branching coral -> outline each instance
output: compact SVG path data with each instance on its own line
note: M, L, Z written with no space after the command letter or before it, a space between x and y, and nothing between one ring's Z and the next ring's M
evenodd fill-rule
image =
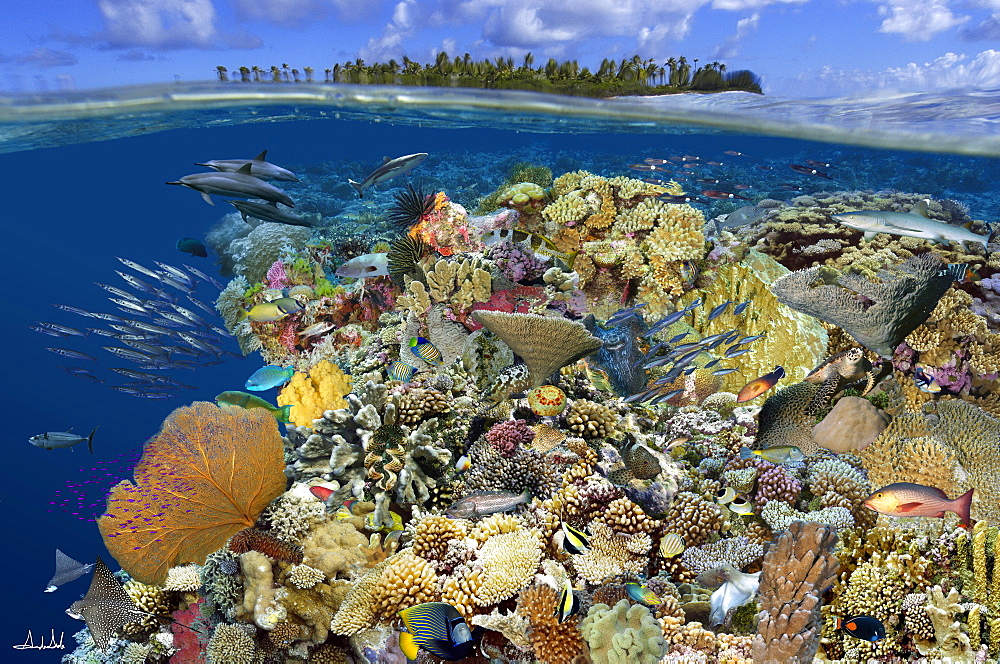
M538 659L549 664L569 664L583 651L583 641L579 627L580 618L575 616L560 624L556 615L556 607L558 600L558 593L548 586L537 584L521 592L518 598L517 613L525 618L528 623L527 633L532 647Z

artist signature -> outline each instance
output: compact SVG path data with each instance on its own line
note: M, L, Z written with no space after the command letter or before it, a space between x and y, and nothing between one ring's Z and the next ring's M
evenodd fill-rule
M63 643L64 635L61 631L58 641L56 639L54 633L54 628L50 632L50 639L47 644L43 635L39 644L35 644L31 630L28 631L27 637L24 643L11 646L17 650L26 650L35 649L39 650L54 649L66 649Z

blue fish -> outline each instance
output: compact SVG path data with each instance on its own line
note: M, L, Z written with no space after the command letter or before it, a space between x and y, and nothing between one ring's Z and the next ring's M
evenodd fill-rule
M712 309L708 315L707 320L709 321L713 320L718 317L724 313L728 306L733 301L727 301Z
M410 339L409 344L411 351L415 355L432 366L440 366L442 363L442 356L439 350L433 344L423 337L414 337Z
M245 389L252 391L263 391L277 387L282 385L289 381L296 371L293 367L284 367L270 365L260 368L246 380Z
M673 344L678 342L691 333L689 332L685 332L672 337L667 343Z
M180 251L187 253L193 256L202 257L207 257L207 250L203 243L194 238L185 237L178 240L175 247Z
M452 605L442 602L430 602L412 606L398 613L407 631L399 634L399 647L410 660L416 660L420 648L447 661L459 661L471 655L475 646L476 638L483 629L478 626L475 631L470 630L464 619Z
M752 349L748 348L740 349L739 350L737 346L733 346L726 350L724 354L726 358L732 358L746 353L751 352Z
M736 305L733 311L733 315L738 315L742 314L745 309L749 306L750 302L749 300Z
M729 374L734 372L738 370L737 368L722 368L724 369L719 369L712 372L712 376L721 376Z
M417 371L416 367L401 361L394 361L390 366L388 372L388 378L391 380L397 380L405 383L410 381Z
M654 593L645 586L635 583L626 583L626 592L629 597L635 601L648 606L653 606L662 603L662 600Z

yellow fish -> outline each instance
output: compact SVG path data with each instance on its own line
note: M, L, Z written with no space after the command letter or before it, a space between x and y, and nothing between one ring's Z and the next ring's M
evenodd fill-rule
M729 509L735 513L743 516L747 516L755 514L753 506L745 497L740 497L729 503Z
M683 536L675 533L670 533L661 538L660 549L660 553L663 558L669 558L677 556L686 549L686 544Z
M377 527L375 523L375 513L371 512L366 515L365 520L365 527L367 530L384 532L390 532L403 529L402 519L396 512L390 512L392 520L392 525L389 527Z
M242 318L248 318L253 321L258 322L271 322L279 320L290 314L301 310L302 306L293 298L280 298L274 301L257 304L250 309L243 312Z
M574 593L568 576L564 581L564 585L560 595L558 603L555 609L554 615L558 618L558 622L562 623L579 611L580 605L580 600Z

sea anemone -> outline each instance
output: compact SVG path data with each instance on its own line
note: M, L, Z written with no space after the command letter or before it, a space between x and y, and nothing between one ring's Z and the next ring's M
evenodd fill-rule
M422 217L433 211L434 207L434 196L425 193L419 188L414 188L411 184L407 184L406 188L403 192L394 194L395 203L388 209L387 218L391 224L407 229L419 222Z

